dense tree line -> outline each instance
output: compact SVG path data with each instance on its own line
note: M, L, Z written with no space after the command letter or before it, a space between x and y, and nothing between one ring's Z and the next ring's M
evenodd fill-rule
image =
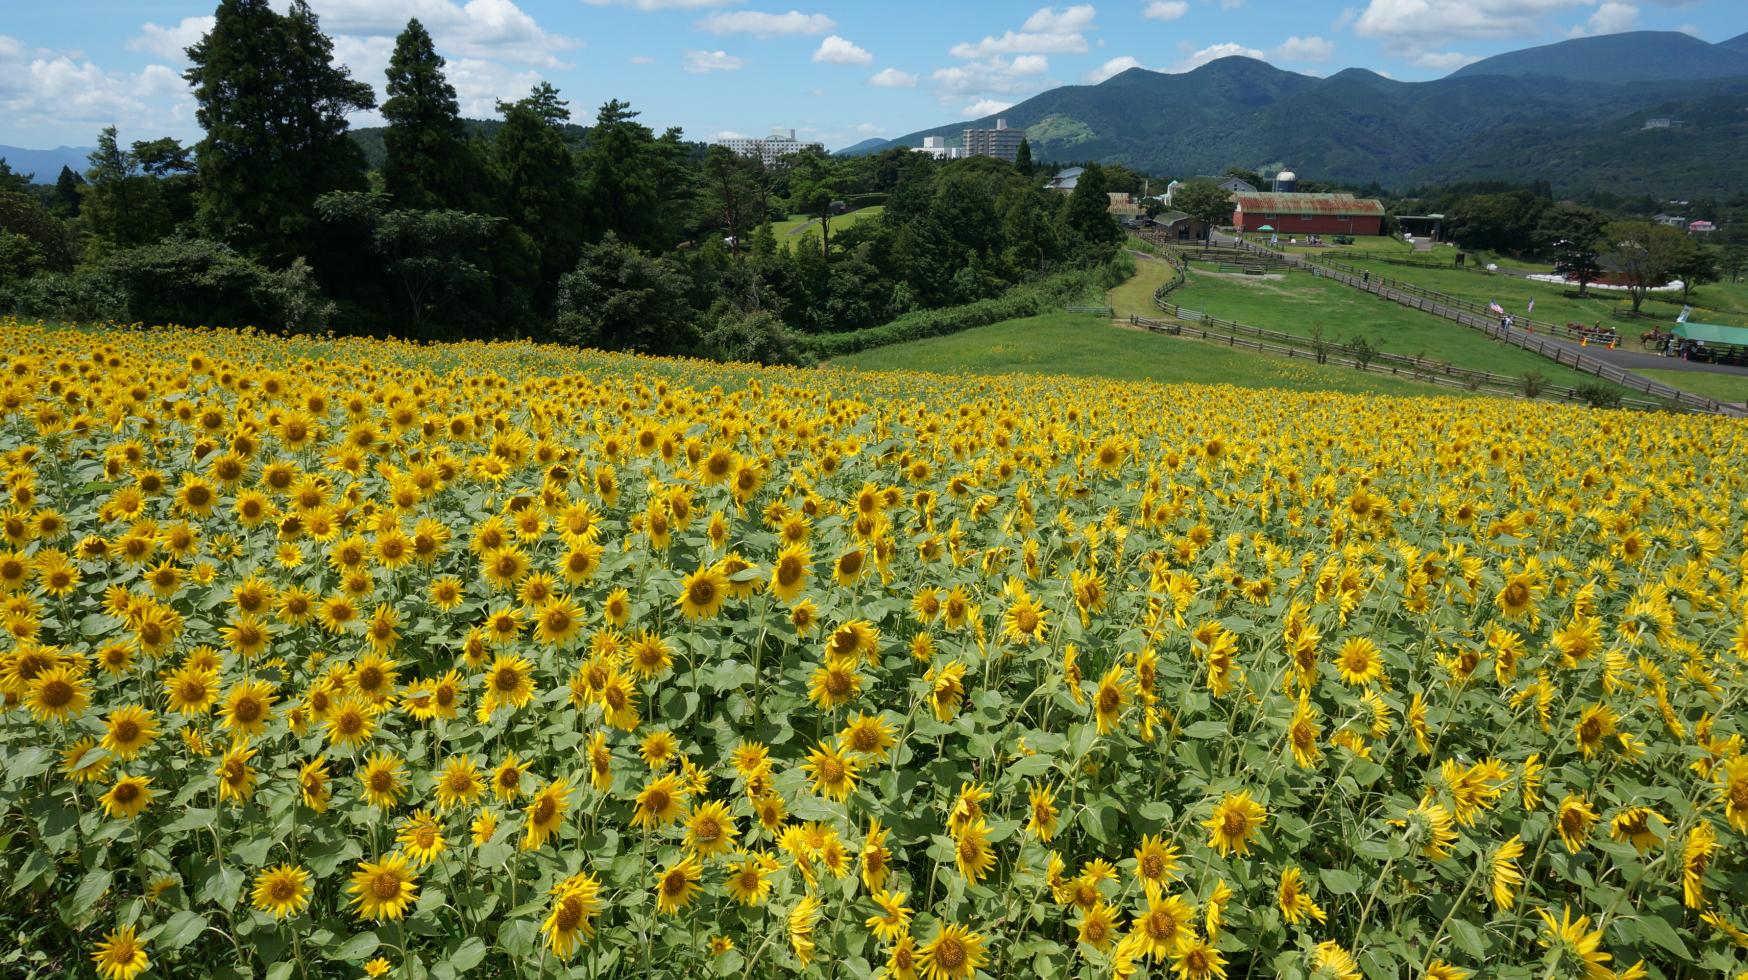
M988 158L941 163L901 150L845 161L807 152L772 165L687 141L677 128L657 133L625 102L610 99L587 126L573 125L568 101L544 82L519 101L498 104L501 122L486 128L465 120L428 31L414 19L397 38L386 79L380 166L372 170L346 119L377 104L373 90L333 60L332 44L304 0L279 13L267 0L221 0L211 31L189 49L188 79L205 137L191 148L169 138L121 145L113 128L104 130L83 174L65 169L54 186L34 188L0 163L0 306L45 316L236 324L424 337L535 336L628 350L784 359L795 348L788 333L864 329L916 310L976 302L1063 268L1104 260L1121 238L1101 191L1064 200L1013 166ZM813 216L804 233L775 238L770 223L793 212ZM884 202L881 217L846 224L844 210Z

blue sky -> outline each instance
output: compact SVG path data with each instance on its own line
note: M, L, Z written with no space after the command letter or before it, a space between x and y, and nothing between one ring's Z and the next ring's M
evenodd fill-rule
M380 90L394 35L410 16L418 16L436 38L468 115L489 115L495 98L516 99L539 79L555 83L583 121L608 98L627 99L657 130L676 124L695 140L791 128L834 149L874 136L887 137L992 112L1057 85L1094 82L1131 65L1180 72L1227 53L1261 57L1282 68L1320 75L1359 65L1405 80L1435 78L1478 57L1573 36L1636 29L1683 30L1714 43L1748 30L1748 6L1737 0L1114 0L1064 5L953 0L885 0L881 2L724 0L311 0L342 61ZM162 135L198 139L181 50L210 24L212 4L155 0L6 0L0 18L0 143L38 148L91 144L102 125L117 124L124 142Z

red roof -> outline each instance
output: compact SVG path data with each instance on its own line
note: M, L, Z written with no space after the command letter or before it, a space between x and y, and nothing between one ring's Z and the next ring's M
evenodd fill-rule
M1349 194L1299 193L1259 193L1234 193L1233 198L1236 209L1252 213L1364 216L1381 216L1385 213L1383 205L1377 199L1358 199Z

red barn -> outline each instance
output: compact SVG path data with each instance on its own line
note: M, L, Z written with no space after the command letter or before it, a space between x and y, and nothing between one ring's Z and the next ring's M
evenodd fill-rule
M1345 193L1278 193L1258 192L1233 194L1233 224L1241 232L1257 232L1267 226L1280 235L1337 234L1372 236L1380 235L1385 212L1382 204L1376 199L1359 199Z

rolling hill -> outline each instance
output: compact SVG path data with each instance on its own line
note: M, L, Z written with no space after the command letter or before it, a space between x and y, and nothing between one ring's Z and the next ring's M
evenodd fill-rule
M1325 78L1294 74L1247 57L1224 58L1179 75L1133 68L1096 85L1067 86L1043 92L1000 113L1010 126L1025 129L1036 159L1104 160L1163 175L1216 172L1233 165L1265 169L1288 164L1308 179L1401 187L1479 176L1508 180L1547 179L1565 193L1603 187L1623 193L1712 194L1736 190L1730 167L1748 147L1733 124L1748 101L1748 57L1728 45L1748 46L1748 36L1715 46L1680 33L1637 32L1609 37L1579 39L1486 60L1439 80L1403 83L1363 69L1348 69ZM1594 78L1597 61L1639 65L1664 57L1690 62L1690 77L1642 78L1605 83ZM870 150L919 145L924 136L944 136L955 146L964 128L993 126L995 115L915 132ZM1643 130L1648 114L1708 120L1709 140L1692 130ZM1527 65L1538 69L1533 86L1514 73Z

